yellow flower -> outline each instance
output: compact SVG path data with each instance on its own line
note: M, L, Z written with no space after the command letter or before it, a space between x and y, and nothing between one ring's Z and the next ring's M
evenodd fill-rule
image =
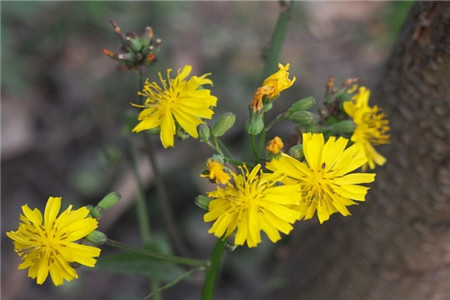
M277 72L271 75L263 81L263 86L267 86L272 87L272 91L271 92L268 96L271 100L272 99L278 96L280 92L292 86L296 79L296 76L289 80L289 74L288 69L289 71L290 64L289 63L284 66L281 64L278 65L279 69Z
M327 220L331 214L338 212L345 216L351 215L346 206L358 204L352 200L364 201L368 188L359 184L373 182L376 174L362 173L356 173L348 174L368 161L357 145L353 145L346 149L348 140L342 137L338 139L331 137L325 144L323 134L303 133L303 149L306 162L301 162L283 153L280 159L273 159L266 167L270 170L286 175L283 183L296 183L300 185L302 192L302 199L298 208L304 220L313 218L316 209L320 224Z
M226 184L230 179L231 178L229 174L224 170L224 166L219 162L215 160L209 159L207 163L207 168L208 174L203 174L199 176L204 177L211 179L210 180L215 182L219 184Z
M133 130L133 132L138 132L149 129L160 127L160 137L163 147L165 148L174 146L174 137L177 126L181 127L185 131L194 138L198 138L197 125L206 123L201 119L211 119L214 113L211 107L216 106L217 98L211 95L210 90L201 88L202 85L212 85L212 81L206 78L209 74L205 74L201 77L193 76L186 81L186 77L190 74L192 67L187 64L182 70L178 70L178 74L174 79L170 78L171 69L167 69L167 79L166 81L159 72L159 77L162 84L162 88L155 82L150 83L147 78L143 91L137 94L147 97L144 105L132 105L144 108L138 117L139 123Z
M279 231L288 234L293 228L291 224L298 220L300 216L299 211L292 208L300 201L301 193L298 185L280 185L276 182L281 178L279 174L269 174L261 172L261 165L258 164L251 172L244 166L241 170L242 174L233 174L234 182L233 184L229 182L225 188L218 187L216 191L208 193L208 197L215 198L209 202L209 211L204 216L204 221L207 222L215 221L209 232L220 238L226 238L236 231L235 244L240 245L247 243L248 247L256 247L261 241L260 231L263 230L272 242L276 242L281 238Z
M49 197L43 217L38 209L31 210L27 205L22 206L23 213L20 217L21 222L17 231L10 231L5 234L14 241L15 252L23 258L23 262L19 265L18 269L24 269L29 268L28 275L30 278L37 279L37 284L41 284L47 279L49 272L53 283L57 286L63 284L64 279L68 281L78 277L71 263L78 263L93 268L97 260L93 258L100 255L100 249L92 246L79 244L75 242L88 235L97 228L98 222L94 218L88 217L89 211L85 207L75 210L70 206L57 217L61 206L61 197Z
M289 80L289 69L290 65L289 63L284 66L281 64L279 64L279 70L265 79L262 86L257 88L252 100L250 106L255 112L261 110L263 106L263 97L266 96L270 101L277 97L284 90L292 86L296 79L295 77Z
M276 136L271 140L269 141L266 147L266 150L271 153L274 154L279 154L284 145L281 138L277 136Z
M353 120L356 126L355 130L351 138L353 142L362 148L368 160L367 164L363 165L363 170L365 170L368 164L371 169L375 169L375 164L379 165L383 165L386 161L385 157L378 153L373 146L390 143L389 142L390 135L386 133L389 131L389 122L384 113L377 106L371 107L367 104L369 103L370 91L364 87L360 87L358 93L353 97L352 101L347 101L342 104L345 111Z

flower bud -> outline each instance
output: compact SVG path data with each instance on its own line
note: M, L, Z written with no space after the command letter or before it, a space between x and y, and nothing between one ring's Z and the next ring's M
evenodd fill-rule
M209 206L209 202L213 199L208 197L207 197L203 195L198 195L195 199L195 204L202 209L207 211Z
M269 141L266 147L266 149L269 153L274 154L279 154L284 145L281 138L277 136L276 136L271 140Z
M353 133L356 127L355 123L353 121L349 120L343 120L345 121L340 121L331 125L330 127L330 131L335 134L340 133Z
M246 121L245 126L247 132L251 135L258 135L263 129L265 127L263 117L264 115L262 111L258 111L254 112L250 107L249 109L249 119Z
M129 39L128 39L130 46L133 51L138 52L143 48L143 44L139 37L133 37Z
M290 114L294 113L298 111L305 111L311 109L316 103L315 99L312 97L307 97L300 100L295 103L288 109L288 113Z
M289 116L289 119L295 123L301 126L309 126L317 123L318 121L318 117L314 114L308 111L297 111Z
M207 143L210 137L210 127L206 124L200 124L197 129L198 131L199 137L201 141Z
M95 230L85 237L85 239L93 243L101 245L101 244L105 244L107 240L107 236L103 232L96 230Z
M120 60L133 61L135 60L135 54L130 52L131 53L124 53L118 54L117 58Z
M217 137L219 137L226 133L234 124L235 122L235 116L232 112L227 112L222 115L214 125L211 130L211 135Z
M95 206L90 212L91 216L96 219L100 219L102 217L104 210L104 209L98 206Z
M116 192L112 192L107 195L96 205L104 210L106 210L112 207L116 204L117 204L121 197L121 195L120 194Z
M300 160L304 157L303 149L303 145L301 143L290 148L289 153L289 155L296 158Z

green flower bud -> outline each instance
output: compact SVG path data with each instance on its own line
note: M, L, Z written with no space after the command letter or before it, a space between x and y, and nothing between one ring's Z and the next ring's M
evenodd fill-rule
M86 205L85 208L86 206L86 210L87 208L89 212L93 212L91 211L95 208L94 207L93 205Z
M134 61L136 57L134 53L130 52L128 53L124 53L118 54L118 58L119 60L130 61Z
M214 137L219 137L226 133L234 124L235 122L235 116L232 112L227 112L222 115L214 125L211 130L211 135L216 136Z
M264 116L263 112L259 111L254 112L250 107L249 109L249 119L246 121L245 126L247 132L251 135L258 135L263 129L265 127L263 118Z
M301 126L309 126L317 123L318 119L317 115L312 113L308 111L297 111L289 116L289 119L295 123Z
M316 102L316 100L312 97L306 97L296 102L288 109L288 113L291 114L300 111L305 111L310 109L315 106Z
M200 140L203 142L208 142L210 135L210 127L206 124L200 124L197 129L199 136Z
M120 194L116 192L112 192L107 195L96 205L104 210L106 210L117 204L121 197L121 195Z
M103 232L96 230L95 230L85 237L85 239L93 243L101 245L101 244L105 244L107 240L107 236Z
M303 149L303 145L301 144L300 144L293 146L289 151L289 155L296 158L300 160L304 157Z
M213 199L208 197L207 197L203 195L198 195L195 199L195 204L202 209L207 211L208 210L209 202Z
M128 38L129 44L132 50L136 52L140 51L143 47L143 43L139 37L133 37L129 39ZM145 41L144 42L145 44Z
M349 120L343 120L345 121L340 121L331 125L330 127L330 131L335 134L340 133L353 133L356 127L355 123L353 121Z
M96 219L98 219L102 217L104 210L104 209L98 206L94 207L90 212L91 216Z

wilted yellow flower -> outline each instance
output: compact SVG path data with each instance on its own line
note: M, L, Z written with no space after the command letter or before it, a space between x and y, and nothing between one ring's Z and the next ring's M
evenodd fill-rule
M290 65L289 63L284 66L281 64L278 65L279 69L277 72L271 75L263 81L263 86L267 86L272 87L272 91L271 92L268 96L271 100L272 99L276 97L284 90L292 86L296 79L296 76L289 80L289 74L288 70L289 70Z
M279 154L284 145L281 138L277 136L276 136L271 140L269 141L266 147L266 150L271 153L274 154Z
M49 272L53 283L57 286L63 284L64 280L69 281L78 277L71 263L78 263L93 268L97 260L93 257L99 257L101 249L95 247L81 244L74 242L85 237L96 229L98 224L97 220L88 216L89 212L87 208L83 207L73 211L71 205L57 217L61 206L61 197L49 197L43 217L38 209L31 210L27 205L22 206L23 213L20 217L21 222L17 231L10 231L5 234L14 241L15 251L23 258L23 262L19 265L18 269L24 269L29 268L28 272L28 276L34 279L37 278L37 283L41 284L47 279Z
M155 82L150 83L147 78L143 91L137 94L147 97L144 105L132 105L144 108L138 117L139 123L133 130L133 132L138 132L149 129L160 127L160 137L163 147L165 148L174 146L174 136L178 125L194 138L198 138L197 125L206 123L202 119L211 119L214 113L211 107L215 107L217 102L217 98L211 95L210 90L201 88L202 85L213 85L212 81L206 78L209 74L205 74L200 77L194 76L187 80L186 77L190 74L192 67L187 64L182 70L178 70L178 74L174 79L170 78L171 69L167 69L167 80L163 79L161 73L159 73L162 88Z
M233 174L234 183L229 182L225 188L218 187L216 191L208 193L208 197L215 198L209 202L209 211L204 216L204 221L207 222L215 221L212 227L209 231L219 238L226 238L236 231L235 244L240 245L247 243L248 247L256 247L261 241L260 231L264 231L272 242L276 242L281 238L279 231L288 234L293 229L292 225L300 216L300 212L293 207L298 204L301 198L300 189L298 185L280 185L276 182L281 178L279 174L269 174L261 172L261 165L258 164L251 172L244 166L241 170L242 174Z
M265 79L262 86L257 88L252 100L250 106L255 112L261 110L263 106L263 102L262 101L264 96L267 96L268 99L271 100L275 98L284 90L292 86L296 79L295 77L289 80L289 69L290 65L289 63L284 66L281 64L279 64L279 70Z
M301 162L290 156L283 153L279 159L273 159L266 167L270 170L287 175L283 182L291 184L297 183L302 191L302 199L297 208L301 213L301 218L310 219L314 216L316 209L320 224L328 220L331 214L338 212L345 216L351 215L346 206L358 204L352 200L365 201L365 196L369 188L358 184L373 182L376 174L362 173L347 174L362 166L368 160L357 145L353 145L346 149L348 140L342 137L337 139L331 136L325 144L323 134L303 133L303 150L306 162Z
M360 87L358 92L351 101L347 101L342 104L345 111L353 120L356 126L353 134L351 140L356 144L362 148L367 158L368 162L363 166L363 170L365 170L368 164L371 169L375 169L375 164L379 165L383 165L386 161L385 157L378 153L373 146L375 145L388 144L390 136L386 133L389 131L389 122L385 114L376 106L370 108L369 103L370 91L364 87Z
M221 184L226 184L231 178L229 174L224 170L224 166L218 161L210 159L207 162L207 174L202 174L199 176L203 177L208 178L216 183Z

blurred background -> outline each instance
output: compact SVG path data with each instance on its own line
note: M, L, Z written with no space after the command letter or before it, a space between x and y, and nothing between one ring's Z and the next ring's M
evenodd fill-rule
M137 102L138 76L135 72L117 71L117 63L101 53L102 47L119 53L120 43L109 22L114 19L124 32L143 34L146 26L151 26L162 43L157 63L149 69L148 76L155 81L157 72L170 68L175 70L189 64L193 66L193 75L212 73L212 92L219 100L215 117L226 111L235 112L237 119L235 126L224 138L238 157L243 150L243 125L247 116L247 107L257 86L264 64L262 53L269 41L280 10L278 2L1 2L1 209L2 299L141 299L147 295L148 280L142 276L106 271L94 271L84 268L78 269L79 279L57 288L48 280L42 287L26 276L26 271L16 269L20 261L4 232L17 229L22 204L43 210L48 196L62 196L64 205L72 204L76 207L96 203L107 193L116 191L122 194L122 202L103 216L100 226L110 238L135 245L140 244L134 204L136 186L124 154L130 142L138 137L127 130L127 122L134 122L138 110L130 106L129 102ZM412 2L297 2L294 7L280 61L291 64L290 73L298 78L293 87L282 94L271 113L276 115L301 98L312 95L319 100L324 96L327 78L333 74L337 86L348 77L359 77L365 86L373 86ZM170 194L171 205L187 248L193 258L208 258L216 239L207 233L210 225L202 222L203 211L194 205L194 197L214 188L199 177L207 157L212 154L209 148L191 139L183 142L176 141L175 148L163 150L158 139L154 138L158 161ZM276 258L283 254L283 246L290 238L286 238L275 246L266 241L256 249L239 248L227 257L217 290L217 299L261 299L283 279L273 277L277 267ZM138 163L146 189L152 230L164 246L169 244L165 225L159 212L153 174L146 158L143 154ZM199 299L203 274L199 272L188 280L162 293L166 299ZM295 130L283 122L273 131L287 141ZM168 278L175 276L179 270L160 270ZM102 247L105 254L116 252L108 247Z

